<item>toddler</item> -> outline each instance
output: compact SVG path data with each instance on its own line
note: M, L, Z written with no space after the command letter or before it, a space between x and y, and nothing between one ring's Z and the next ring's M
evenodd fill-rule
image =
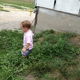
M32 31L30 29L31 25L29 21L27 19L25 22L24 20L21 24L21 28L24 33L23 40L23 48L21 52L23 58L24 56L24 59L31 50L32 50L33 46L33 35L34 35Z

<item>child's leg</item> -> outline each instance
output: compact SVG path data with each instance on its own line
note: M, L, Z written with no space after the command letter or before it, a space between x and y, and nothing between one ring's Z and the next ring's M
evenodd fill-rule
M21 50L22 57L24 58L28 55L26 54L29 54L30 50L28 49L27 48L26 52L22 52Z

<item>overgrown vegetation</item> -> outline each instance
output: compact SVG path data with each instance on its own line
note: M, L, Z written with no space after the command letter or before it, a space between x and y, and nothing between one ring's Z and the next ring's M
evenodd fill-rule
M10 12L8 10L4 10L4 8L0 6L0 11Z
M28 54L27 58L23 59L20 53L22 46L22 40L23 34L17 31L9 31L5 30L0 32L0 57L0 80L24 80L22 75L27 76L27 74L31 74L35 76L36 80L80 80L80 75L79 77L80 71L80 69L78 60L78 56L80 52L78 47L77 47L72 43L70 42L70 38L73 37L77 36L76 35L75 33L60 33L54 34L56 33L52 30L48 30L40 32L42 33L35 34L34 39L34 47L30 54Z
M34 6L33 1L34 0L0 0L0 4L5 4L3 3L12 4L15 6L13 7L22 8L14 5L17 5L27 7L33 8L33 4Z

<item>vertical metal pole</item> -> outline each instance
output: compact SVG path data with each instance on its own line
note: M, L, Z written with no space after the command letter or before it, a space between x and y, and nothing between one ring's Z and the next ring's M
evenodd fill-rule
M36 10L35 19L34 24L33 33L35 33L36 25L37 25L37 21L38 17L39 7L37 7Z

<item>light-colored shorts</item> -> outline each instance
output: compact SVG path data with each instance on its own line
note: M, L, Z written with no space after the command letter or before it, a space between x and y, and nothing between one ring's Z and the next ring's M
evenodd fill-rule
M21 51L22 56L27 56L30 52L32 50L27 49L26 52L23 52Z

